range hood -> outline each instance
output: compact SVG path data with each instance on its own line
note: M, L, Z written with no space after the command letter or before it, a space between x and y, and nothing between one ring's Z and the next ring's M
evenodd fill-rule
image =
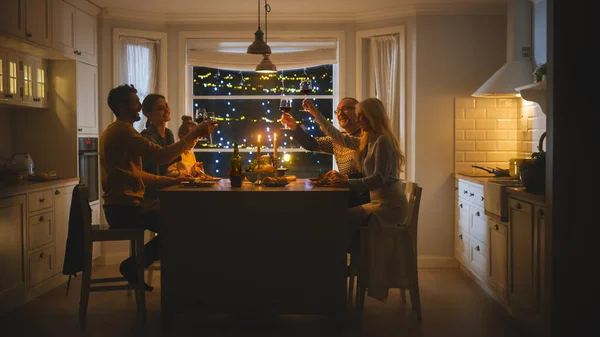
M532 15L531 4L529 0L507 0L507 62L495 73L471 96L475 97L514 98L521 95L514 89L533 83L533 67L531 57L531 49Z

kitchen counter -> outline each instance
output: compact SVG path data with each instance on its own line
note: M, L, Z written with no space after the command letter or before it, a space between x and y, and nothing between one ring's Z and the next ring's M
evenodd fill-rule
M79 178L75 177L73 178L64 178L42 182L30 181L23 181L16 184L8 184L0 183L0 198L2 198L46 189L50 189L62 186L79 183Z
M545 194L541 193L535 193L529 192L523 187L508 187L507 190L507 194L510 196L518 198L522 198L531 201L539 203L545 203Z
M488 180L492 178L497 178L493 175L486 176L480 175L476 176L462 173L456 173L455 176L456 179L463 179L473 183L476 183L482 185Z

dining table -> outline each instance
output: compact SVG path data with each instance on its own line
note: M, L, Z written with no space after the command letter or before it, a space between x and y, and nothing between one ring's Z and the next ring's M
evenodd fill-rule
M331 316L338 319L346 317L348 310L346 300L347 255L348 239L347 218L348 188L317 186L308 179L297 179L284 186L272 187L244 181L241 187L231 187L229 179L225 178L212 184L194 185L176 185L160 190L161 210L161 317L165 326L171 326L174 318L179 314L194 312L214 314L219 313L257 313Z

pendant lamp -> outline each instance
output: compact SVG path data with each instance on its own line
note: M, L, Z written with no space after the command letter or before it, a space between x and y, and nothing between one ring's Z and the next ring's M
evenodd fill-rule
M274 73L278 72L276 67L272 62L269 57L269 54L264 54L263 57L262 61L258 64L256 68L256 72L263 73Z
M261 29L260 22L260 0L258 0L258 27L255 33L254 32L255 37L254 42L248 47L247 52L249 54L257 54L262 55L267 54L271 54L271 49L268 45L264 38L265 35ZM266 4L266 0L265 1L265 30L267 30L267 12L270 11L270 5Z

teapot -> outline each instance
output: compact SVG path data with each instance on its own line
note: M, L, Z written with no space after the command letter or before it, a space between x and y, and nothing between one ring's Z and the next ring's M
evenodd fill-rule
M525 189L534 193L540 193L545 191L545 177L546 155L545 151L543 149L543 142L546 137L546 132L544 132L540 138L538 148L539 152L532 153L532 159L525 159L521 164L519 168L519 175Z
M23 177L28 175L33 176L35 172L34 169L34 163L31 157L28 153L14 153L10 165L10 170L18 173Z

